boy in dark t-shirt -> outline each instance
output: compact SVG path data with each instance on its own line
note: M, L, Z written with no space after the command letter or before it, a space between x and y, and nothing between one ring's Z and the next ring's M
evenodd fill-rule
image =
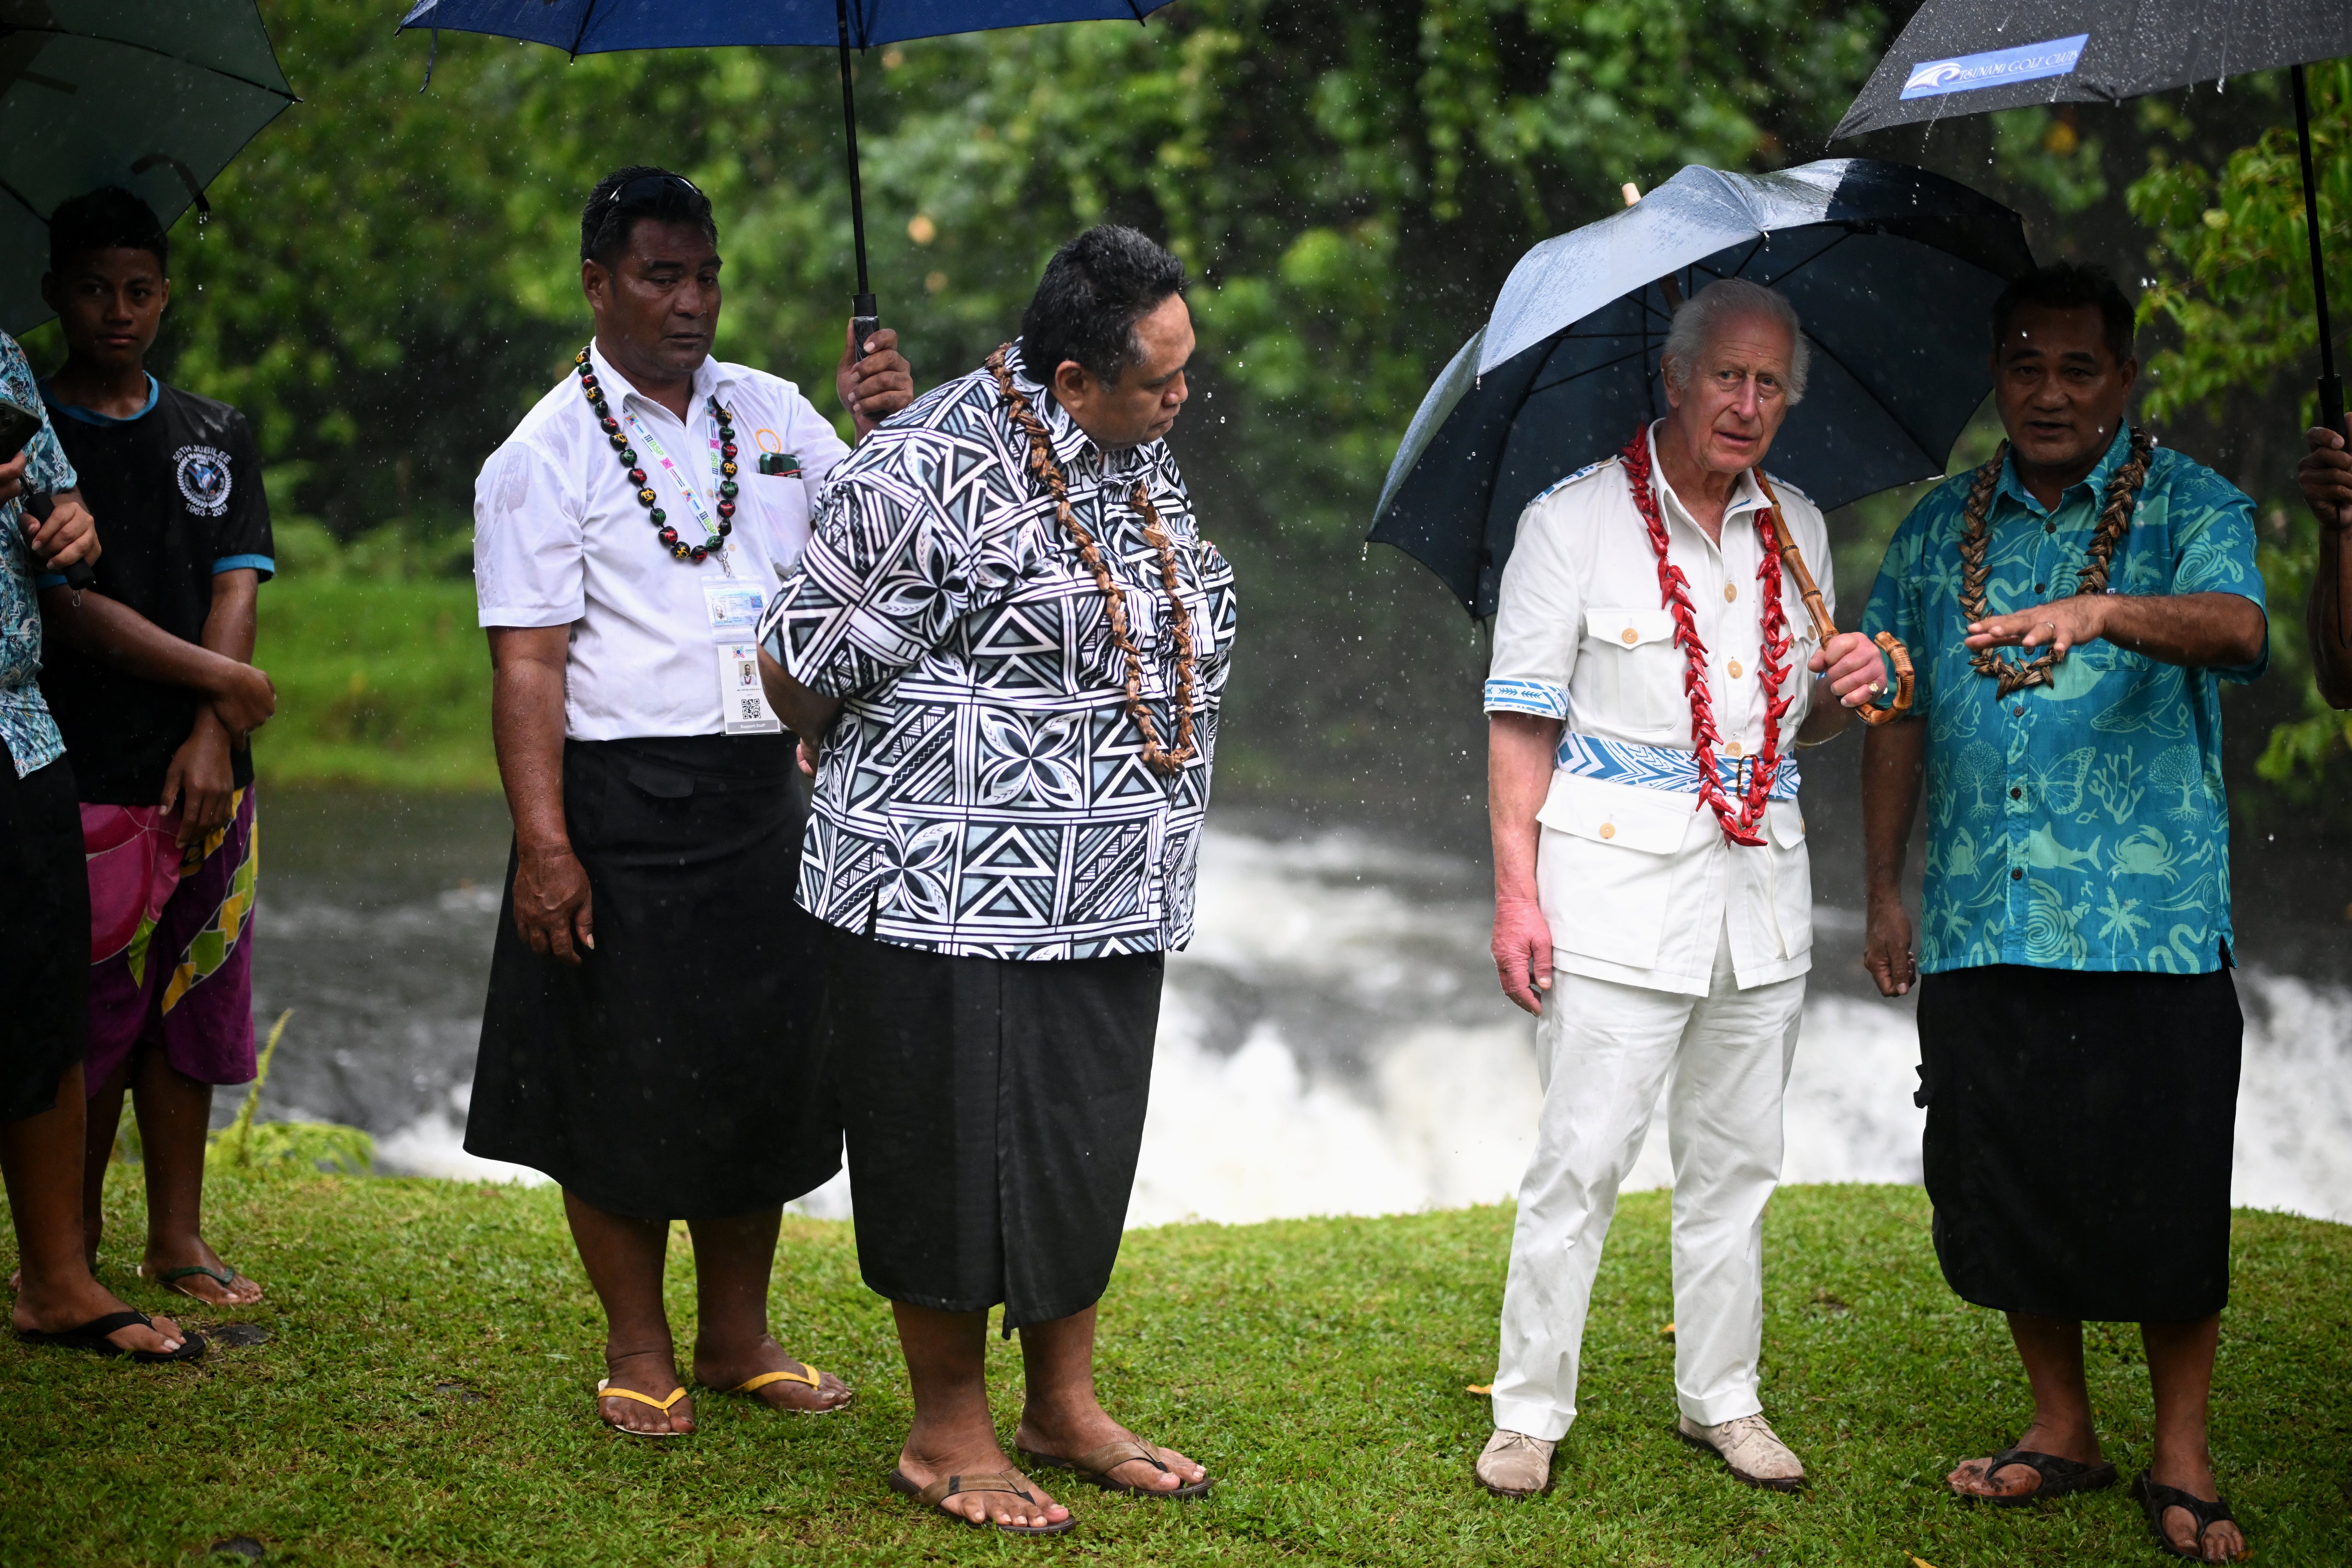
M143 1141L149 1220L142 1273L210 1305L241 1305L259 1299L262 1287L224 1265L200 1234L204 1157L214 1085L247 1082L255 1073L249 964L257 852L249 736L275 710L274 689L252 662L257 587L273 573L270 525L255 440L236 409L161 384L143 368L169 297L166 239L152 212L132 193L110 186L63 204L53 216L45 300L58 312L68 355L42 388L59 440L82 477L83 494L108 543L92 590L76 595L60 577L42 578L43 691L64 738L79 799L92 912L85 1230L93 1257L100 1242L101 1183L128 1089Z

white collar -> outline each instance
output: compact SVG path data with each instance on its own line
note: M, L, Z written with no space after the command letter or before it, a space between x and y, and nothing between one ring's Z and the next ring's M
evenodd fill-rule
M1725 508L1722 521L1727 525L1737 515L1768 509L1768 504L1751 469L1741 471ZM1696 529L1696 522L1660 470L1656 440L1657 429L1664 423L1663 419L1652 423L1645 434L1649 444L1654 490L1671 505L1671 513Z
M590 367L610 399L615 388L620 393L616 400L625 408L632 399L644 409L659 409L667 415L669 411L662 404L638 391L627 376L614 367L593 338L588 347ZM719 374L720 362L708 354L695 371L688 407L689 416L724 388L734 385L735 377Z

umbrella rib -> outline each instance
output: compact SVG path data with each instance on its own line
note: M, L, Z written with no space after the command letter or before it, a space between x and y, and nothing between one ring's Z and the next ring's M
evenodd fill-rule
M596 8L597 0L587 0L572 45L568 52L570 58L575 62Z
M54 37L79 38L149 54L181 64L185 64L220 78L237 82L285 98L289 103L301 101L289 89L260 82L230 70L201 63L152 46L96 33L79 32L60 27L19 26L9 29L12 33L32 33Z
M4 178L0 178L0 192L13 198L46 227L48 218L19 191Z
M1930 443L1892 407L1885 397L1872 392L1871 398L1923 455L1933 460L1935 456ZM1841 369L1859 387L1869 388L1869 383L1857 374L1836 352L1814 333L1806 332L1815 349Z

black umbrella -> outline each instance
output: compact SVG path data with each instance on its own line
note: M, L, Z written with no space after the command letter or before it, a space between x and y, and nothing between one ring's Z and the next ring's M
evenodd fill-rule
M193 204L205 213L204 190L258 132L295 100L278 63L254 0L195 0L131 5L106 0L47 0L47 5L11 6L9 24L0 27L0 327L18 334L50 318L38 289L47 263L47 218L64 200L106 184L124 185L144 199L167 227Z
M415 0L401 28L449 29L519 38L562 47L572 56L634 49L722 46L809 46L837 49L842 87L856 257L855 333L861 340L879 325L877 305L868 281L857 149L851 50L918 38L1030 25L1085 20L1131 20L1138 23L1172 0Z
M1916 168L1872 160L1830 160L1759 176L1688 166L1627 210L1537 246L1514 268L1487 325L1467 342L1426 395L1393 461L1369 538L1396 546L1433 570L1476 618L1491 615L1521 510L1554 480L1621 448L1638 424L1664 412L1657 363L1672 310L1665 289L1692 290L1717 278L1739 277L1775 288L1793 303L1812 349L1809 393L1774 442L1770 468L1827 510L1897 485L1943 475L1952 444L1990 388L1985 320L2004 282L2033 266L2016 213L1953 181Z
M2318 387L2323 421L2332 428L2344 429L2344 389L2335 368L2309 132L2305 64L2352 55L2352 5L2343 0L2042 0L2025 12L2011 0L1927 0L1904 30L1833 132L1831 141L1901 124L2058 101L2119 102L2131 97L2279 67L2291 67L2321 358Z

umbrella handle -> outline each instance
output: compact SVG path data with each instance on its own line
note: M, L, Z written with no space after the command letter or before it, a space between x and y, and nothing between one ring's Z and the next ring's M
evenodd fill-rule
M859 292L853 297L852 334L862 356L866 340L881 327L877 297L870 293Z
M1790 537L1774 491L1759 468L1753 471L1772 511L1775 533L1783 542L1780 551L1784 564L1796 584L1818 639L1824 645L1837 634L1820 589L1802 559L1799 547ZM1889 634L1883 631L1873 639L1893 668L1895 687L1891 706L1884 709L1869 703L1854 710L1868 724L1885 724L1906 713L1912 703L1916 671L1907 649Z

